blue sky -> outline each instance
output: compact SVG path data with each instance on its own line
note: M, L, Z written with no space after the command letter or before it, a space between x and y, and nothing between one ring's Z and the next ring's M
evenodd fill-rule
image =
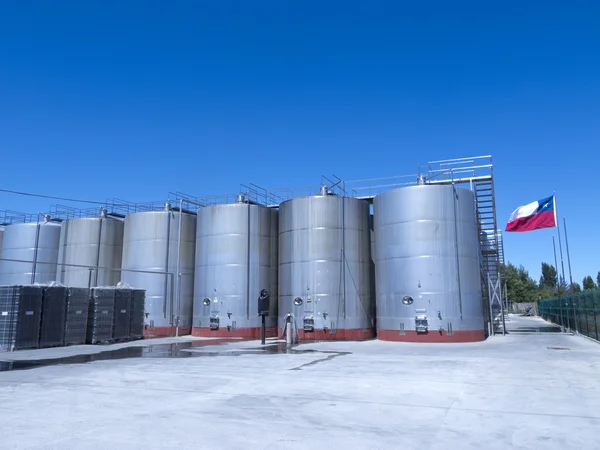
M200 196L236 191L240 183L252 182L268 188L319 183L321 175L334 173L348 180L413 173L418 165L436 159L488 154L494 157L499 218L506 220L515 207L556 193L559 216L567 216L574 278L600 271L598 184L595 180L600 142L600 5L596 2L310 2L235 2L9 1L0 3L0 104L1 188L96 200L116 197L138 201L163 199L168 191L178 190ZM541 261L553 262L551 229L505 236L507 259L527 267L537 279ZM0 194L0 208L38 212L57 202Z

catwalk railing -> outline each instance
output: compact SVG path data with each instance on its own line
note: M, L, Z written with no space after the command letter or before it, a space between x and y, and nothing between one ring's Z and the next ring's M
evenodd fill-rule
M546 320L554 323L574 332L582 334L592 339L600 341L600 290L582 292L571 295L567 295L550 300L546 300L538 302L539 315Z

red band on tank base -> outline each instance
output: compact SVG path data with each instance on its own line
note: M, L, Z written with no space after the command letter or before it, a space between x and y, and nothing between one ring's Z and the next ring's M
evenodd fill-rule
M165 326L156 326L152 329L146 327L144 331L144 337L147 338L168 337L173 336L181 336L190 335L191 331L191 326L183 326L177 327L178 329L177 331L175 327Z
M400 335L399 330L378 330L377 335L379 340L388 341L418 342L441 343L452 343L477 342L485 340L485 334L483 330L454 331L452 336L448 336L446 330L441 333L437 331L432 331L425 333L418 333L415 331L405 331L405 335Z
M237 328L236 331L229 331L226 327L222 327L217 330L212 330L208 328L200 328L194 327L192 330L192 336L200 337L239 338L261 339L261 327L243 328ZM276 337L277 329L273 327L266 327L266 338Z
M357 341L375 339L375 332L371 329L338 329L333 333L329 330L316 329L314 332L306 332L303 330L298 330L298 339L301 341L330 341L334 340L339 341ZM279 336L285 339L283 335L283 330L279 327L278 332Z

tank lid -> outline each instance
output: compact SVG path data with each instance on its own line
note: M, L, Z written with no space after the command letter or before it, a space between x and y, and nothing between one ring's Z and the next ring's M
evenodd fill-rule
M237 196L236 203L244 203L246 202L246 198L245 194L241 193Z
M100 217L102 218L106 218L107 216L107 212L105 208L101 207L100 208Z
M419 174L417 177L417 184L419 185L423 185L427 184L427 180L425 175Z
M329 188L325 185L322 185L320 188L319 193L320 196L326 196L330 194Z
M169 211L171 210L171 205L170 201L166 201L164 206L164 210Z

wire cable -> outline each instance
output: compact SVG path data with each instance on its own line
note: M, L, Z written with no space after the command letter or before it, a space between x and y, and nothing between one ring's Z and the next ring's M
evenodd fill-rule
M102 202L69 198L68 198L38 194L24 192L4 189L0 189L0 192L26 196L43 198L73 202L93 204L101 205L105 205L107 202Z

